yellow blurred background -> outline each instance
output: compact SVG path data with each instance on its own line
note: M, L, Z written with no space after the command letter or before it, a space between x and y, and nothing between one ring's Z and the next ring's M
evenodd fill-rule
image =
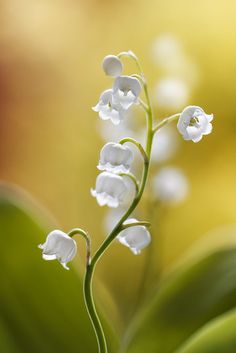
M184 169L191 187L188 198L180 205L170 208L165 216L156 227L160 227L161 243L156 245L164 270L168 270L195 242L209 231L236 222L235 202L236 196L235 182L236 178L236 126L235 119L236 51L235 30L236 3L232 0L219 1L207 0L192 1L188 0L128 0L124 1L106 0L46 0L2 0L0 6L0 118L1 122L0 137L0 157L1 179L16 184L25 189L52 214L62 229L66 231L77 226L87 229L92 235L94 250L104 239L103 221L106 210L100 208L90 194L90 188L94 186L97 173L96 167L100 148L104 144L97 130L98 117L91 109L104 89L110 86L112 81L101 71L101 61L105 55L131 49L137 54L142 63L151 89L155 84L160 73L152 60L151 51L154 40L163 33L171 33L179 39L198 67L199 81L188 104L201 105L207 113L214 113L213 133L197 144L181 141L181 151L170 163ZM97 268L97 274L113 298L124 318L128 315L130 304L137 289L145 258L145 250L140 257L135 257L120 245L114 243Z

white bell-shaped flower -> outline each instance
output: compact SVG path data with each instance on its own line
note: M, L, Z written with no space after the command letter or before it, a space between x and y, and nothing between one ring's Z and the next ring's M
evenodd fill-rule
M141 250L142 250L149 245L151 241L151 237L149 232L145 226L134 226L128 228L121 231L117 237L117 240L122 244L128 247L135 255L140 254ZM137 220L132 218L125 220L124 225L129 224L137 222Z
M96 180L96 189L92 189L91 192L92 196L96 197L98 204L101 206L107 205L108 206L114 208L118 207L124 200L127 193L128 192L126 184L124 180L121 176L108 172L104 172L100 174L99 174Z
M75 240L70 237L65 233L59 230L55 230L51 232L47 236L45 244L39 244L39 248L43 250L42 257L46 260L52 260L57 259L62 265L65 269L69 270L68 266L67 268L67 263L71 261L75 256L77 252L77 245L75 241Z
M123 69L123 65L121 61L117 56L113 55L107 55L103 60L102 66L104 71L106 75L113 77L117 77L121 75Z
M100 154L100 158L98 168L100 170L105 170L111 172L119 173L124 172L129 172L133 158L133 154L130 148L127 146L122 145L118 143L110 142L109 141L102 149Z
M128 76L119 76L121 77L117 77L115 81L113 86L114 96L116 100L122 107L125 110L129 109L135 102L136 104L141 91L141 85L138 79L134 77Z
M154 176L153 183L153 194L157 200L166 203L178 203L185 199L188 192L188 188L189 188L187 179L180 169L172 167L164 167Z
M108 89L103 92L100 97L98 104L92 108L94 111L99 113L99 117L103 120L108 120L110 119L113 123L113 124L117 125L123 120L124 116L124 110L120 104L114 100L113 91L112 89Z
M191 140L196 143L197 142L198 142L202 139L203 135L207 135L211 133L212 129L212 125L211 122L213 119L213 114L209 115L205 113L203 109L197 106L189 106L185 108L181 114L178 122L177 127L179 131L182 135L185 140Z

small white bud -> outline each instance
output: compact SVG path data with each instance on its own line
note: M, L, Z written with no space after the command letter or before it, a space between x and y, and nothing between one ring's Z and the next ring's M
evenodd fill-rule
M102 66L104 71L106 75L113 77L117 77L121 75L123 69L123 65L121 61L117 56L113 55L107 55L103 60Z

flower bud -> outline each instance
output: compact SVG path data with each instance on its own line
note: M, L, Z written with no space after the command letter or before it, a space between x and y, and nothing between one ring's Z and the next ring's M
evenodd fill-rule
M107 172L102 172L104 173L99 174L96 180L96 189L92 189L91 192L92 196L96 197L98 204L101 206L107 205L108 206L114 208L118 207L124 200L127 193L128 192L127 187L124 180L121 176L111 173Z
M123 65L121 61L117 56L111 55L107 55L103 60L102 66L104 71L106 75L114 77L117 77L121 75L123 69Z
M62 265L65 269L70 270L67 266L67 262L69 262L75 257L77 250L77 245L75 241L75 240L70 237L65 233L59 230L55 230L51 232L48 235L44 244L39 244L39 248L43 250L43 252L42 256L44 260L52 260L57 259Z
M182 135L185 141L186 140L191 140L196 143L197 142L198 142L202 139L203 135L207 135L211 133L212 129L212 125L211 122L213 119L213 114L209 115L205 113L203 109L197 106L189 106L185 108L181 114L178 122L177 127L179 131Z
M117 237L117 240L122 244L128 247L135 255L140 254L141 250L148 246L151 241L151 237L149 232L148 231L145 226L134 226L128 228L121 231ZM137 220L135 219L130 218L125 221L123 225L137 222Z
M106 170L106 171L118 173L123 172L129 172L130 167L133 160L133 156L132 152L128 146L124 146L118 143L108 142L102 149L100 154L100 158L98 168L100 170Z

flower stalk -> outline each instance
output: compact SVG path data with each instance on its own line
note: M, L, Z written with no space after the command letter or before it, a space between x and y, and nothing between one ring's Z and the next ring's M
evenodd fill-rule
M150 163L151 151L154 132L152 127L153 125L153 114L147 87L146 80L143 80L144 84L144 91L147 103L147 127L146 148L144 151L140 144L136 143L136 141L130 138L121 140L120 143L130 142L135 144L137 146L144 157L144 163L142 177L139 189L133 201L128 209L117 224L109 235L104 241L91 259L90 263L87 267L84 282L84 296L87 310L89 314L97 339L99 349L99 353L108 353L106 341L103 329L97 313L93 298L92 283L94 271L97 264L100 258L101 258L113 241L121 231L123 229L123 224L135 209L139 203L143 194L147 180ZM134 59L140 71L141 76L143 77L142 69L137 58L133 56L129 56Z
M72 237L77 234L82 236L86 242L86 267L83 285L83 291L86 308L97 338L99 353L109 353L103 328L95 306L93 295L93 276L97 263L107 250L115 238L122 244L126 246L137 256L151 241L151 236L148 230L150 223L145 221L140 221L130 217L140 202L144 192L148 177L154 136L161 128L178 119L177 128L185 140L191 140L196 143L200 141L204 135L208 135L212 130L212 123L213 115L206 114L203 109L197 106L186 107L183 111L164 119L153 127L154 117L148 90L147 82L140 63L137 57L131 50L117 55L109 55L104 58L102 66L105 74L114 78L113 87L102 93L97 104L93 108L102 120L110 120L114 125L118 125L125 119L130 108L136 104L143 108L146 115L146 142L145 147L133 138L127 137L121 139L119 143L109 142L101 150L99 163L97 167L101 172L97 177L95 189L91 189L91 193L96 199L99 205L115 208L124 202L129 190L124 178L129 177L135 186L136 192L129 207L119 220L113 229L94 254L91 257L91 239L87 232L79 228L74 228L68 234L60 230L55 230L49 233L44 244L38 245L42 252L42 257L46 260L58 260L65 269L69 270L67 263L73 259L77 252L77 243ZM137 180L135 175L129 172L133 161L133 151L127 146L122 146L126 143L131 143L137 147L143 159L143 165L141 181ZM164 177L156 180L157 189L162 191L159 197L166 200L173 200L173 194L177 198L177 194L172 193L176 190L170 190L169 185L174 183L168 181L165 170ZM138 73L130 76L122 75L123 65L120 58L127 57L133 60L138 69ZM185 184L180 177L179 184L184 190ZM144 100L139 97L143 88ZM137 227L135 231L131 227Z

